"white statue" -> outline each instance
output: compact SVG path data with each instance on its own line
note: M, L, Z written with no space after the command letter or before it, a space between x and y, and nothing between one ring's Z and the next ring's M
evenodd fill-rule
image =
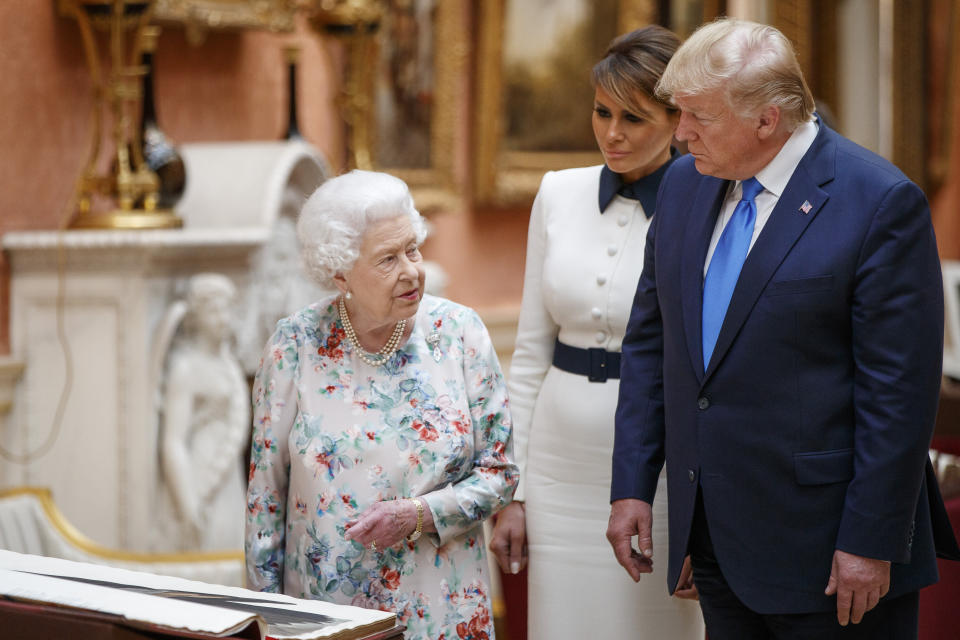
M231 326L236 289L229 279L219 274L204 273L191 277L187 286L186 299L171 306L159 331L155 356L158 371L166 371L161 376L159 404L159 445L161 474L156 550L218 550L242 548L245 489L242 456L249 438L250 406L248 386L237 359L231 350L233 332Z

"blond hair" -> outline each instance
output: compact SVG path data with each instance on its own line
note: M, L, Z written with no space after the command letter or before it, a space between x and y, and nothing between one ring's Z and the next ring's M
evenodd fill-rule
M780 31L771 26L730 18L721 18L699 28L678 50L669 63L655 90L661 100L673 101L675 97L693 96L721 88L731 110L740 117L753 116L769 105L778 106L783 120L791 131L811 118L815 107L812 95L805 81L792 45Z

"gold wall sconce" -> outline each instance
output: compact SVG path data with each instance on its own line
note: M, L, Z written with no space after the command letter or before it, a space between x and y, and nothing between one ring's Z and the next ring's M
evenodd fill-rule
M142 82L147 70L140 63L144 31L152 16L153 0L58 0L60 14L76 20L80 30L94 93L92 137L89 154L76 185L76 215L69 226L76 229L135 229L174 228L182 226L182 220L172 211L158 208L159 179L144 161L139 131L134 121L143 94ZM110 69L106 74L101 67L101 55L98 49L96 31L108 31ZM113 146L110 168L103 172L97 169L103 143L102 137ZM112 117L112 130L103 136L105 114L107 109Z

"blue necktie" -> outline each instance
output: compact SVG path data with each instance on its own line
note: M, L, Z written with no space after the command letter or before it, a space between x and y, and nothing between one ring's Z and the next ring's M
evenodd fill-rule
M708 367L723 321L742 267L747 255L753 234L757 212L754 199L764 188L755 178L750 178L742 182L742 196L724 230L716 247L707 271L703 289L702 336L704 371Z

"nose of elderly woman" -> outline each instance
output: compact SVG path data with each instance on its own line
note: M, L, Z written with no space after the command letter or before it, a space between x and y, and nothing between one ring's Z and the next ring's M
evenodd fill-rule
M404 255L401 262L402 272L403 276L414 281L419 281L420 277L421 261L419 252L417 252L413 255L409 254Z

